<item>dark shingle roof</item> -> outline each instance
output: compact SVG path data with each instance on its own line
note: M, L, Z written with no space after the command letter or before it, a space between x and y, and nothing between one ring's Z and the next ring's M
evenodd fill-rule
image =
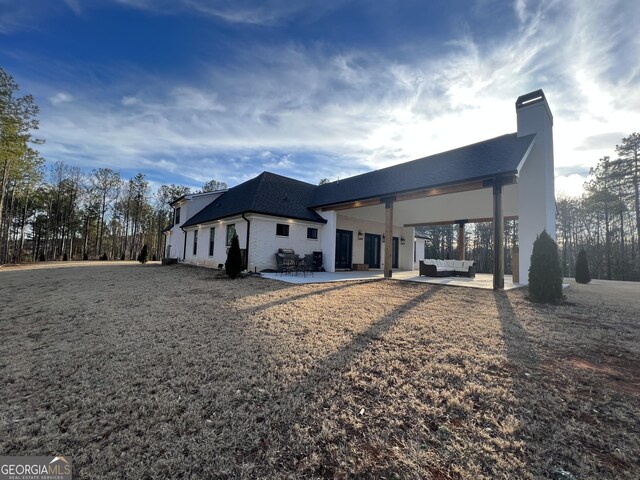
M314 211L308 208L311 203L316 186L311 184L268 172L264 172L258 176L230 189L187 221L182 228L250 212L282 217L305 220L322 223L327 222Z
M516 174L518 166L533 141L535 135L518 137L513 133L445 152L334 182L317 187L310 206L315 207L339 203L391 195L414 190L481 179L499 175Z

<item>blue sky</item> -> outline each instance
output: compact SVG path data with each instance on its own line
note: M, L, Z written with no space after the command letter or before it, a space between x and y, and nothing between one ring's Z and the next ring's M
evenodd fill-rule
M120 170L125 177L142 171L154 185L176 183L198 187L211 178L235 185L266 170L317 183L321 177L336 179L417 158L514 131L516 127L514 100L521 94L544 88L555 119L556 191L577 195L590 167L603 155L614 155L613 147L622 137L640 129L640 35L637 30L640 8L638 0L496 1L413 1L167 0L0 0L0 63L41 106L42 155L51 163L60 160L87 170L105 166Z

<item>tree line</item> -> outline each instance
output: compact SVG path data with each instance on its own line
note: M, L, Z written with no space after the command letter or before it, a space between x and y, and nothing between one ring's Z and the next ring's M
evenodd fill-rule
M192 193L190 188L174 184L163 185L153 192L144 174L140 173L129 179L123 179L118 171L108 168L101 168L86 172L78 167L57 162L48 170L36 147L44 142L32 133L38 129L38 108L31 95L19 95L19 87L10 75L0 68L0 264L39 260L106 259L135 260L146 244L151 257L161 258L162 254L162 230L171 223L172 213L169 203L180 196ZM212 191L226 188L226 184L211 179L200 191Z
M581 249L585 249L592 278L600 279L640 281L640 133L633 133L623 139L615 148L616 158L604 157L600 159L595 167L591 168L581 197L562 197L557 200L557 234L561 260L565 275L574 276L577 256Z

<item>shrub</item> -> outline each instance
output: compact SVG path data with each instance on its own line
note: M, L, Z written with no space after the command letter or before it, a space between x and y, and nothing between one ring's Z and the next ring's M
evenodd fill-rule
M42 251L39 256L39 261L43 262L46 261L45 255Z
M228 254L227 259L225 264L225 268L227 275L231 278L236 278L239 276L242 269L242 258L239 244L239 240L237 234L234 234Z
M157 261L157 257L155 253L152 258L152 261Z
M138 257L138 261L143 264L148 262L148 249L146 243L143 247L141 252Z
M83 255L83 260L86 260L84 261L88 260L88 255L89 254L85 253Z
M99 258L103 261L107 261L108 259L108 257L106 253L102 253L104 254Z
M563 297L562 288L562 270L559 259L557 245L544 229L534 242L529 271L529 293L532 301L544 303L552 303L560 301Z
M63 261L68 261L68 256L66 252L65 252L63 256Z
M591 280L588 263L586 251L583 249L581 249L577 257L575 269L575 279L577 283L588 284Z
M122 253L120 260L123 261L125 260L125 253Z

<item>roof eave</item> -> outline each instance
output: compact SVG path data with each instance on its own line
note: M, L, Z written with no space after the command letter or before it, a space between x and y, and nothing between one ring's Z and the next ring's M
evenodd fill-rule
M309 207L314 209L340 205L351 202L373 200L373 199L391 197L419 191L421 190L445 187L481 181L497 177L517 175L519 171L517 168L516 170L512 170L500 172L464 179L464 181L450 182L422 186L414 188L396 191L386 192L382 194L360 197L346 199L339 202L335 202L320 204L315 204Z
M326 224L328 220L320 218L316 220L302 217L300 216L287 216L279 215L272 213L252 209L233 213L228 215L212 218L205 220L197 222L191 223L186 222L182 226L182 228L187 228L209 223L220 221L231 218L235 217L239 217L245 214L256 214L263 215L280 218L298 220L316 223Z

